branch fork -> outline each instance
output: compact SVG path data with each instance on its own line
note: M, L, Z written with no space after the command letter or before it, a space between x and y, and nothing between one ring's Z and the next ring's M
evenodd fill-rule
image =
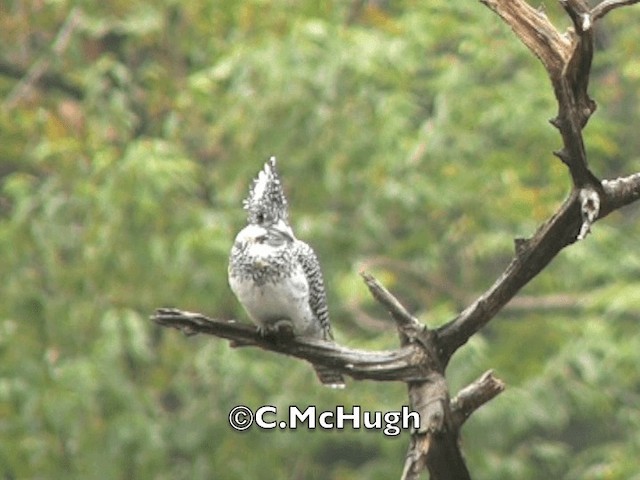
M433 478L448 478L449 472L457 471L460 476L454 478L470 478L458 445L459 429L472 413L504 390L504 384L489 372L462 390L451 400L448 389L437 334L418 321L398 300L371 275L363 272L362 276L373 297L387 310L396 324L401 344L398 349L385 351L368 351L348 348L332 342L288 336L284 338L273 338L261 336L254 326L231 320L217 320L198 313L169 308L158 308L151 319L159 325L175 328L190 336L200 333L228 339L233 347L255 346L278 353L294 356L312 363L326 365L358 380L402 381L408 384L410 407L420 415L420 427L411 433L411 439L402 478L406 480L419 478L426 465Z
M544 14L522 0L479 0L506 22L518 37L542 63L551 81L558 104L558 114L550 121L562 137L563 147L553 153L567 165L574 188L553 216L541 225L530 239L516 239L515 255L505 270L486 291L454 318L439 328L431 329L421 323L387 290L372 276L366 273L361 274L372 295L389 313L399 333L400 347L394 350L368 351L348 348L332 342L294 338L274 341L257 333L255 327L230 320L215 320L200 314L165 308L156 311L151 319L163 326L178 328L188 335L203 333L228 339L234 347L254 346L306 360L312 363L326 365L358 380L401 381L407 383L411 408L420 414L421 426L412 433L402 475L402 480L416 480L428 469L431 480L465 480L470 478L459 445L459 430L473 412L504 390L504 384L489 370L451 399L445 375L446 367L453 354L484 326L565 247L585 238L595 222L613 211L640 199L640 173L616 179L600 181L589 169L582 131L597 106L587 92L594 48L593 29L597 22L614 9L640 2L640 0L605 0L591 9L583 0L559 0L574 26L566 33L559 32Z

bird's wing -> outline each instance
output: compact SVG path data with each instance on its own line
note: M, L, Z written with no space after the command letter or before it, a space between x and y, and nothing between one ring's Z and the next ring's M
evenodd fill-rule
M316 255L312 248L304 242L297 240L295 243L296 255L302 267L308 283L309 289L309 304L312 311L320 323L325 340L333 340L330 323L325 289L320 264Z

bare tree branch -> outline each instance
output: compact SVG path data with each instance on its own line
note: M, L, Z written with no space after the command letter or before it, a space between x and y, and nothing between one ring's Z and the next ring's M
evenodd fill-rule
M500 277L482 294L455 318L435 331L422 324L386 289L372 275L361 273L373 297L391 314L399 333L401 346L398 350L371 352L344 347L331 342L298 338L291 336L263 337L251 326L231 321L214 320L198 314L171 309L158 309L152 319L160 324L180 329L187 334L204 333L228 339L233 346L254 346L303 359L315 364L324 365L357 379L407 382L411 408L420 414L421 426L412 433L402 475L402 480L416 480L428 469L431 480L468 480L470 475L463 458L458 441L461 427L473 412L504 390L504 384L489 371L461 391L451 401L444 371L452 355L495 316L516 294L521 288L542 271L563 248L586 236L594 222L640 198L640 174L601 182L589 169L582 131L597 106L587 93L593 53L593 23L613 9L640 1L605 0L591 11L584 0L559 0L573 23L573 29L565 34L559 32L542 12L534 9L523 0L480 0L503 19L520 39L540 60L548 73L558 104L558 114L551 122L560 132L564 147L554 153L567 165L573 184L573 190L554 215L541 225L530 239L517 239L515 256Z
M533 8L523 0L479 0L502 18L512 29L520 39L540 60L548 71L561 71L568 59L569 55L570 41L564 36L560 34L549 20L544 12Z
M478 379L471 384L464 388L451 400L452 420L456 429L459 429L471 414L483 405L505 390L505 384L499 379L495 377L492 370L488 370Z
M451 423L452 416L448 388L434 333L412 316L400 302L371 275L363 272L362 276L374 298L387 309L395 321L400 337L401 345L420 345L424 354L425 367L429 372L426 380L408 382L410 408L420 414L421 423L420 428L412 434L403 472L402 480L419 479L426 465L432 480L451 479L468 480L470 476L458 445L459 430Z
M589 169L582 134L582 130L596 108L596 104L589 96L587 91L593 53L593 34L591 12L584 0L559 0L574 24L574 31L564 35L557 31L544 14L532 8L523 0L480 0L500 16L512 29L518 38L536 54L543 64L551 81L558 104L558 115L550 122L560 131L563 141L563 148L554 152L568 167L575 187L582 190L581 197L581 213L583 221L577 239L583 239L589 231L592 224L598 216L601 199L602 188L599 180Z
M568 293L557 293L559 294L537 295L524 295L520 294L515 297L504 307L504 311L514 312L559 311L573 311L587 309L589 305L584 302L584 296L576 293L572 294Z
M587 93L594 47L594 39L590 12L584 0L560 0L560 4L564 7L574 24L575 34L571 36L570 53L568 60L561 71L553 70L547 70L553 85L559 108L558 116L550 122L560 131L564 145L563 149L554 153L568 166L576 188L583 188L588 187L592 189L601 190L600 181L588 170L587 157L582 135L582 130L595 110L597 106Z
M3 108L8 111L14 108L23 96L35 85L40 83L50 66L52 59L48 54L46 57L42 57L31 66L24 77L19 81L3 102ZM77 6L71 10L64 23L58 32L51 47L51 54L55 56L60 56L67 48L74 32L80 23L82 12Z
M233 320L223 320L213 319L200 314L169 308L159 308L151 318L160 325L175 328L188 335L203 334L212 335L230 340L233 347L254 346L271 351L296 357L317 364L326 365L358 380L394 381L417 381L429 377L429 369L425 365L425 357L418 345L408 345L397 350L381 351L369 351L347 348L334 343L316 339L296 338L292 336L279 337L261 336L253 325L239 323Z
M38 78L33 80L33 85L43 89L56 89L76 99L80 100L85 96L85 92L79 85L75 84L61 75L51 72L44 72ZM3 60L0 60L0 75L19 80L28 75L28 70Z
M582 129L595 109L595 103L588 95L587 90L593 52L593 39L590 12L583 0L560 0L574 24L575 32L567 42L545 40L556 37L548 31L552 26L545 17L521 0L481 0L509 24L515 33L542 61L550 77L559 105L558 116L551 122L559 129L565 147L556 153L569 167L575 189L555 214L541 226L532 238L517 242L516 255L504 272L491 287L455 319L438 330L439 343L448 358L477 331L496 315L517 292L534 277L565 247L586 236L592 224L614 209L638 199L636 175L614 182L605 182L606 187L589 171L582 133ZM544 34L536 37L535 27L543 28Z
M473 412L502 392L505 388L504 383L488 371L477 380L460 391L453 400L449 400L448 387L444 375L434 372L428 381L409 383L409 397L412 409L420 414L421 428L412 435L401 480L418 480L426 468L429 472L431 480L466 480L471 478L459 446L459 432L462 425Z
M396 323L401 341L401 345L405 345L410 342L417 341L427 350L436 364L438 356L435 352L433 334L427 328L408 312L404 306L383 286L371 275L365 272L360 272L373 297L387 309Z
M640 172L629 176L610 180L605 180L602 182L605 195L605 200L603 216L609 213L640 199Z
M431 480L470 480L470 475L459 447L459 431L452 422L451 408L447 384L444 375L434 372L428 381L409 383L409 397L412 410L419 412L421 422L420 429L412 434L401 480L415 480L420 479L425 468L429 471Z
M640 2L640 0L605 0L595 7L594 7L591 13L592 18L594 22L600 19L613 10L621 7L635 4Z
M204 333L231 340L233 346L257 346L264 349L297 357L315 364L326 365L356 379L368 379L381 381L394 380L404 381L408 384L411 409L419 413L421 421L420 428L413 432L403 474L404 479L418 478L427 466L433 480L455 478L465 480L470 478L458 445L459 430L452 421L451 404L443 367L437 352L433 333L415 319L397 299L370 274L361 273L375 299L388 310L396 322L403 346L398 350L374 352L351 349L329 342L313 339L296 338L292 336L263 337L250 325L230 321L211 319L201 314L163 308L156 311L152 318L158 324L179 329L188 335Z
M416 329L423 330L423 325L418 322L394 296L371 275L365 272L361 272L361 275L373 296L373 297L387 309L397 324L399 329L404 330L408 328L412 330Z
M437 330L438 346L444 352L446 360L475 333L490 321L509 301L516 293L542 270L565 247L575 242L580 231L582 220L580 209L579 193L575 190L565 201L558 211L546 223L541 226L531 239L522 240L515 256L502 274L491 287L453 320ZM640 199L640 173L623 178L603 182L603 204L597 219L601 219L613 211Z
M436 299L438 295L445 295L450 298L458 304L465 305L469 302L469 292L464 289L457 286L451 280L436 272L426 272L414 263L407 260L380 255L366 258L362 263L364 270L370 270L376 268L383 268L402 275L402 282L404 286L409 282L415 286L415 288L420 290L420 299L424 299L423 304L427 304Z

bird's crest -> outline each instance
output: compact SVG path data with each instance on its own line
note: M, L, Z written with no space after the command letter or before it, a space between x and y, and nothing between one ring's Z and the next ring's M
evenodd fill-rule
M248 213L248 224L270 225L281 220L288 222L287 202L278 173L276 169L276 158L272 156L266 163L251 186L248 198L244 202L244 208Z

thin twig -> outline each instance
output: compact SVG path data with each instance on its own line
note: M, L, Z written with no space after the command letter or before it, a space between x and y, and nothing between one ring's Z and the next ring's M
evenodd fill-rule
M456 428L459 429L472 413L504 391L505 385L503 381L494 376L493 371L489 370L483 374L480 378L461 390L451 401L452 420Z
M32 84L39 88L44 89L56 89L80 101L85 96L85 92L82 87L66 78L62 75L54 72L45 72ZM0 75L17 80L22 80L28 73L27 69L0 59Z
M490 321L517 293L525 285L541 271L565 247L575 242L582 224L580 209L579 193L575 190L553 216L541 226L531 239L526 240L503 273L487 291L482 294L453 320L438 329L437 334L439 347L446 353L444 362L474 334ZM597 220L601 219L616 210L640 199L640 172L629 176L603 182L603 194L602 205Z
M591 17L594 22L602 18L607 14L613 10L621 7L626 6L632 5L640 2L640 0L605 0L591 10Z
M74 7L70 12L55 38L51 48L51 52L37 60L28 70L26 76L19 81L5 99L3 103L3 108L7 111L11 111L33 86L39 83L41 79L47 72L52 62L52 56L58 57L62 55L68 46L74 32L80 23L82 16L82 12L80 8Z
M400 325L404 327L409 326L413 326L419 323L401 303L398 299L394 296L379 282L370 274L366 272L361 272L360 274L364 280L372 295L372 296L388 310L394 320Z
M422 345L426 354L430 359L429 363L438 371L443 371L442 365L438 358L437 348L435 342L435 334L420 322L403 306L399 300L371 275L365 272L360 273L374 298L387 309L391 316L395 321L402 346L412 342L416 342Z

